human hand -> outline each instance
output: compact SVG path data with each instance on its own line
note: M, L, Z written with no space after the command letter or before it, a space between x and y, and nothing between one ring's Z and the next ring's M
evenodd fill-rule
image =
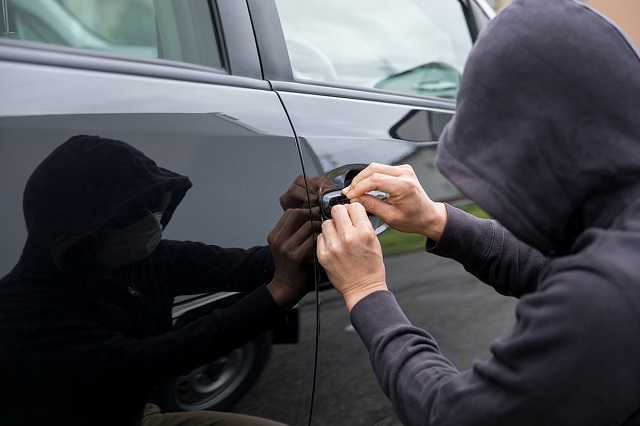
M373 292L387 289L385 278L385 271L380 244L368 218L364 207L358 203L348 205L337 205L332 208L331 215L333 219L324 221L322 225L322 234L318 235L317 248L317 255L320 262L334 287L341 293L345 301L348 311L361 299Z
M285 211L267 238L275 265L274 277L267 287L278 306L285 307L290 307L294 305L308 292L314 288L313 243L313 235L320 232L320 217L318 208L314 209L313 221L310 221L309 210L300 208L296 209L290 208Z
M383 221L396 230L403 232L422 234L435 241L439 239L445 226L447 214L445 204L433 202L428 196L420 184L411 166L407 165L393 166L372 163L355 177L349 186L342 191L351 201L362 204L368 212L377 216ZM373 190L378 190L389 194L389 198L385 202L365 193Z
M313 207L318 205L320 183L322 178L320 177L312 177L306 179L306 186L303 175L298 175L289 188L279 199L281 207L285 210L293 208L308 208L309 204ZM307 198L307 187L309 191L309 198Z

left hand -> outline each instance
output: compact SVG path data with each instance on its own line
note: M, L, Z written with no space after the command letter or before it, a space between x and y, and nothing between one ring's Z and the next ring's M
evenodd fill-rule
M285 211L276 225L268 236L268 240L275 266L274 277L267 287L275 302L282 307L290 307L294 305L308 292L313 289L314 283L313 250L313 234L319 230L312 227L320 223L319 212L314 211L314 222L310 221L309 210L292 208Z
M382 252L380 244L368 218L364 207L360 204L351 204L347 205L337 205L332 208L331 214L333 219L322 223L322 234L318 236L317 253L318 259L335 288L341 293L345 301L348 311L360 300L373 292L387 289Z
M446 225L447 211L445 205L431 200L422 187L412 167L408 165L394 166L372 163L355 177L348 188L342 191L353 202L359 202L365 207L367 211L377 216L384 222L396 230L403 232L422 234L434 241L439 239ZM366 193L373 190L378 190L389 194L389 198L384 202Z

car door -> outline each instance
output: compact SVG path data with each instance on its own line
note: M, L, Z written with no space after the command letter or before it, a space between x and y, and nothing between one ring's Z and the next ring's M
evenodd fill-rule
M290 122L277 94L263 78L247 5L234 0L209 1L205 0L130 0L118 2L61 0L2 0L2 37L0 43L0 193L2 198L0 252L0 276L6 275L17 262L27 236L22 211L22 193L31 171L56 147L72 136L86 134L121 140L137 147L161 166L189 177L194 184L164 232L164 238L199 241L220 246L246 249L267 244L267 237L284 212L279 199L302 173L300 153ZM168 384L160 398L169 410L222 409L264 417L291 424L306 424L310 411L316 336L317 301L313 292L291 312L287 323L255 344ZM229 294L206 295L206 299L189 297L178 300L174 314L176 324L187 317L182 315L241 296L230 290Z
M380 0L270 0L248 0L265 74L283 102L292 123L301 148L306 177L314 185L310 190L320 196L343 188L363 167L372 162L394 165L411 164L428 194L437 201L464 203L464 196L437 171L434 163L438 138L455 111L455 98L466 58L478 33L488 22L493 13L485 2L446 0L399 0L392 3ZM390 404L377 385L364 348L350 323L341 298L335 290L321 291L317 378L312 425L345 424L354 425L399 424ZM389 230L374 218L371 223L376 228L383 246L388 281L401 304L412 302L403 298L405 288L428 282L430 271L420 267L418 250L424 249L425 238ZM328 288L320 273L318 287Z

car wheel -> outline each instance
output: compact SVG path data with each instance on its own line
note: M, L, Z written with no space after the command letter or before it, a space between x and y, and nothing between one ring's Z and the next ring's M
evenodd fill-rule
M204 410L223 411L232 407L250 388L262 372L270 356L272 343L272 336L269 332L210 363L195 369L186 375L180 376L162 385L158 390L158 402L164 412Z

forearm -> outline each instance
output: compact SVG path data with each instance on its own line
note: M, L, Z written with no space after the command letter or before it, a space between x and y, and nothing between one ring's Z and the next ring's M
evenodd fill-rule
M252 340L273 327L282 317L283 312L274 302L266 288L262 286L227 308L218 309L191 322L180 329L161 335L135 342L129 341L123 351L130 357L130 364L125 366L129 375L147 375L146 380L157 383L179 374L184 374L197 367L213 361Z
M547 266L549 259L538 251L520 241L496 221L478 218L453 207L447 204L447 222L440 238L437 242L428 239L426 246L427 251L437 255L454 259L463 265L466 270L485 283L490 285L501 294L519 297L535 289L539 275Z
M161 251L157 257L155 268L168 278L169 291L175 296L180 295L219 291L228 291L249 292L272 280L274 272L273 260L268 246L256 247L250 249L226 248L194 242L172 241L163 240L157 251Z
M487 361L476 361L472 369L460 372L446 359L429 333L414 326L407 320L391 293L383 291L372 294L360 301L351 312L351 321L369 351L371 362L381 387L391 401L403 424L410 425L452 426L547 425L622 424L637 407L627 395L635 395L639 387L628 371L637 371L639 345L633 344L630 351L623 349L632 337L622 339L611 330L623 328L631 316L617 318L613 316L600 326L583 333L584 320L576 321L575 317L584 316L585 302L592 313L587 321L602 321L604 311L616 310L598 302L604 297L589 301L587 297L569 307L555 303L573 293L573 286L566 286L548 295L527 296L518 309L519 321L510 336L494 341L491 346L492 358ZM600 373L609 370L622 372L630 380L620 383L621 377ZM631 336L635 332L633 328L624 334ZM606 287L603 292L613 292Z
M1 337L7 342L7 352L0 356L0 365L6 368L7 374L23 379L54 380L63 379L70 382L121 383L131 381L140 381L150 384L158 384L170 378L212 361L251 340L270 329L281 319L283 311L277 307L266 288L261 287L229 307L216 310L176 330L150 337L129 337L120 332L109 330L84 318L74 317L72 313L55 311L50 315L57 315L66 321L53 321L45 326L38 322L24 324L18 331L5 330Z

